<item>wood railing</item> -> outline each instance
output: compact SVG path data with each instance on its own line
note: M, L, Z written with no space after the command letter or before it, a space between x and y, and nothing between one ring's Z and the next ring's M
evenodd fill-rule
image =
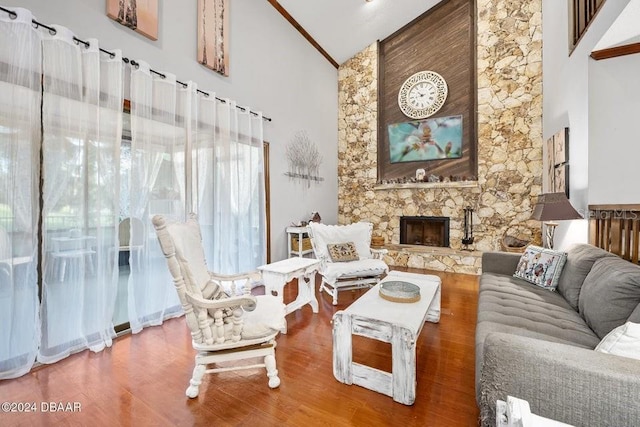
M605 0L570 0L570 27L571 35L570 40L572 49L576 46L599 10Z
M636 264L639 264L640 238L640 204L623 204L621 205L589 205L589 240L592 245L602 248Z

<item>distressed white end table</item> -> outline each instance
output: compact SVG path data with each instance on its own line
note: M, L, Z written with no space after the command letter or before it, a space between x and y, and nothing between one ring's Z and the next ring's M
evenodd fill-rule
M438 276L391 271L382 281L363 295L345 310L336 312L333 317L333 368L335 379L346 384L354 384L393 397L393 400L406 405L411 405L415 402L416 378L416 343L425 321L436 323L440 320L441 280ZM392 369L391 373L353 362L352 357L352 334L354 334L392 344ZM413 303L404 303L392 302L379 296L380 285L389 281L405 281L420 287L420 300Z
M261 273L265 287L265 294L274 294L283 300L283 292L285 285L294 279L298 279L298 295L294 301L286 305L285 314L288 314L303 307L306 303L311 306L313 313L318 313L319 308L317 299L315 293L315 276L320 264L319 260L314 259L294 257L273 263L260 266L258 269ZM286 326L282 332L286 334Z

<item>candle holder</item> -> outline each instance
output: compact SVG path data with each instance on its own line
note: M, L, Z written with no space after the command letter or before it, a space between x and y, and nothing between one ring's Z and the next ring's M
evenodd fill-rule
M473 209L468 206L464 208L464 236L462 240L462 243L464 246L463 250L470 250L469 247L474 241L473 232Z

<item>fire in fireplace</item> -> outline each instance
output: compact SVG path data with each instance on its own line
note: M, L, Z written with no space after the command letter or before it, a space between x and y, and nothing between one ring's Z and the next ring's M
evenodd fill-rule
M445 247L449 247L449 217L413 216L404 216L400 218L400 244L406 244L430 246Z

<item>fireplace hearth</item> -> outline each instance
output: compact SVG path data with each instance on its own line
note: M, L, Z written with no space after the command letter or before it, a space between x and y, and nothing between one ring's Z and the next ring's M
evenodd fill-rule
M404 216L400 218L400 244L405 244L429 246L442 247L449 247L450 243L449 238L449 217L417 216Z

